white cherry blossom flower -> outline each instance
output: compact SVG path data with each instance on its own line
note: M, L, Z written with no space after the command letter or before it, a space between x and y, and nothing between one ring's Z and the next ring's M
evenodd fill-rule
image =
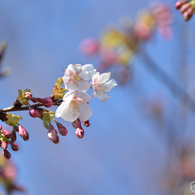
M79 118L83 121L87 121L92 115L92 111L88 103L91 99L91 98L87 93L83 92L77 92L71 91L69 92L68 92L64 95L62 104L57 108L55 115L57 118L60 117L67 121L73 122L74 121L78 118Z
M107 91L108 92L114 87L117 85L116 81L113 79L109 80L110 78L111 73L104 73L100 75L100 74L101 73L97 72L93 75L92 80L92 87L93 91L92 95L94 98L96 97L103 102L104 102L111 97L107 95Z
M82 91L86 91L90 88L90 84L88 80L89 80L93 77L92 76L96 71L96 70L92 64L87 64L83 66L82 66L79 64L74 64L76 65L70 64L65 71L64 74L63 80L65 85L65 88L69 90Z

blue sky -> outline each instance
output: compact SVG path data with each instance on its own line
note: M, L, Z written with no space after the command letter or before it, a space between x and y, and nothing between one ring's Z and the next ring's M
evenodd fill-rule
M162 140L158 139L150 122L140 112L140 101L145 96L157 93L165 94L168 98L172 97L166 88L142 66L143 61L136 57L135 62L135 76L133 84L115 87L109 94L112 98L103 104L98 99L93 99L90 104L93 111L90 128L85 128L85 137L81 140L76 137L73 128L68 122L58 120L65 125L69 131L67 137L60 137L60 144L54 145L47 137L47 131L42 125L42 120L30 118L27 112L21 112L23 119L22 125L30 132L30 139L27 143L18 137L18 143L20 150L16 153L12 152L12 158L18 168L18 182L26 187L28 195L58 194L85 195L122 195L149 195L164 194L158 190L166 167L165 157L166 151ZM1 107L9 107L15 100L18 89L30 88L34 96L46 97L50 95L54 84L58 77L63 76L63 70L71 63L87 64L93 61L83 57L78 48L79 43L86 37L97 37L102 28L109 23L118 23L120 17L126 15L134 17L139 8L146 7L149 1L145 0L140 1L124 0L101 0L97 1L87 0L64 1L60 0L30 0L26 1L22 0L13 1L8 0L0 2L0 40L7 40L8 46L4 61L4 68L10 67L12 71L10 76L0 82L1 90ZM172 52L176 46L176 38L166 42L157 36L155 40L148 44L147 49L151 55L170 75L174 74L172 65L175 59ZM180 15L175 10L174 15Z

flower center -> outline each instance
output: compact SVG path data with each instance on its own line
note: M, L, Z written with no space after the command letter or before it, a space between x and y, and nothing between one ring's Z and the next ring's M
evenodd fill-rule
M71 79L73 83L75 83L79 81L81 79L75 74L73 75L72 75Z

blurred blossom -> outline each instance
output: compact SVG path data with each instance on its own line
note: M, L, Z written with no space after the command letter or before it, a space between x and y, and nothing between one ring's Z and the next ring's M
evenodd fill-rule
M10 194L14 191L16 191L14 190L22 192L25 190L22 187L17 185L15 179L16 181L16 178L17 172L15 167L11 160L9 160L5 159L1 154L0 156L0 180L1 184L5 187L8 194Z
M95 56L97 60L98 69L100 72L113 66L121 66L123 71L119 72L122 76L119 76L121 83L127 82L129 77L128 72L123 79L124 71L128 71L127 67L131 65L133 60L133 56L138 53L141 43L145 43L154 37L155 32L158 32L162 37L166 38L170 38L172 34L171 24L172 22L172 17L170 9L167 5L158 3L152 3L146 8L139 11L134 21L127 17L123 17L121 23L123 28L119 28L115 26L108 27L102 31L98 39L87 39L81 42L80 48L83 54L87 56Z
M91 56L97 54L99 48L99 44L97 40L90 38L83 40L80 45L80 49L82 50L83 54L87 56Z

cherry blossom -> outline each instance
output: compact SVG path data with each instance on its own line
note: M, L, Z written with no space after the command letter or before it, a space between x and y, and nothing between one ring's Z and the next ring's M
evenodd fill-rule
M92 115L92 111L88 103L91 99L91 98L87 93L83 92L77 92L71 91L69 92L68 92L64 95L62 104L60 105L56 111L56 112L55 116L58 118L60 117L67 121L73 122L74 121L78 118L79 118L83 121L87 121Z
M96 97L103 102L104 102L108 99L111 97L107 95L107 91L108 92L114 87L117 85L115 80L113 79L109 80L110 78L111 73L104 73L100 75L100 74L98 71L97 73L93 75L92 80L92 89L94 90L92 94L92 96L95 98Z
M82 66L79 64L74 64L76 65L70 64L65 71L63 79L65 86L66 89L70 90L81 91L85 91L89 89L90 88L90 84L88 80L90 80L92 76L96 71L96 70L92 64L87 64L83 66Z

